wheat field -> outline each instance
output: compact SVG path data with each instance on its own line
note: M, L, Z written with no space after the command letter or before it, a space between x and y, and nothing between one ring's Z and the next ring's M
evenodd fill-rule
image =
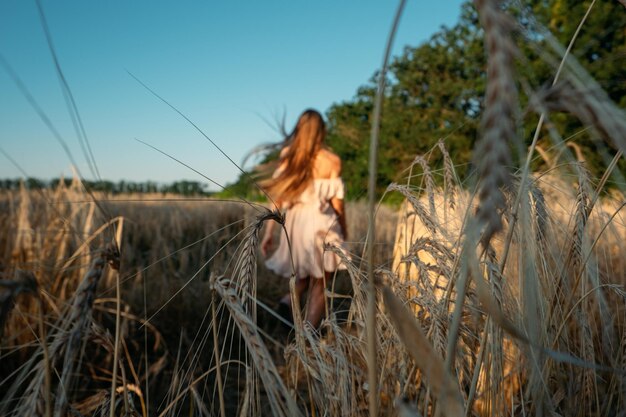
M286 326L273 311L274 303L284 291L294 291L295 280L279 279L265 270L257 248L264 223L284 219L266 204L238 200L184 199L173 196L108 195L91 193L79 181L50 190L4 192L0 197L0 416L360 416L626 416L626 219L623 174L616 167L626 149L626 116L560 45L553 44L554 84L533 90L528 103L520 102L515 62L518 52L511 22L494 1L475 1L485 33L487 87L474 175L460 180L443 138L428 154L416 156L400 182L389 184L386 193L403 197L402 207L376 206L374 241L368 240L368 207L363 201L348 204L349 258L337 247L325 247L343 257L346 268L326 284L326 318L317 330L304 322L299 302L294 303L294 327ZM599 178L591 175L583 159L573 154L575 132L559 132L548 120L556 112L568 112L600 137L612 154ZM538 121L530 147L521 139L518 127L522 117ZM367 305L370 288L375 292L374 321ZM441 167L430 166L434 159L444 160ZM367 258L367 245L373 245L373 256Z

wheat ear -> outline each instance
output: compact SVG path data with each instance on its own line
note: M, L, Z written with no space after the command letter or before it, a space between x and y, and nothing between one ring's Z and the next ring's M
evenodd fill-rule
M387 187L387 191L397 191L401 193L407 200L413 208L415 214L419 217L422 222L435 237L437 230L437 225L433 221L433 217L430 216L427 211L419 200L407 185L403 185L392 183Z
M502 229L502 222L499 211L505 209L505 199L502 188L509 186L511 181L509 169L511 159L509 146L515 139L515 122L518 104L513 65L516 49L511 39L512 21L500 10L500 2L495 0L475 0L475 5L479 13L481 23L485 32L485 46L488 56L485 108L481 122L482 135L476 146L478 172L481 183L479 192L480 204L477 211L477 217L485 229L481 239L483 246L487 246L493 235Z
M423 173L423 179L426 193L428 198L430 213L432 216L437 217L434 198L434 193L435 185L431 169L426 160L421 154L415 157L412 165L418 164L421 168Z
M80 352L80 343L88 328L91 318L91 312L98 284L107 263L111 264L114 269L119 268L119 252L115 243L106 246L92 262L89 269L78 288L67 320L71 327L65 339L63 368L57 391L57 399L54 412L55 417L60 417L64 415L67 407L67 394L74 371L75 361Z
M457 191L456 184L457 182L455 181L456 175L453 162L444 144L443 140L439 140L437 145L441 153L443 158L444 172L444 201L448 201L448 207L453 210L455 206L456 202L456 195Z
M284 217L277 211L268 211L258 217L245 239L243 248L234 268L234 276L239 284L240 296L245 311L256 321L256 305L253 299L256 299L256 275L257 259L256 255L259 241L259 234L264 222L268 220L274 220L280 224L284 224ZM252 301L249 297L253 297Z
M292 398L279 375L271 356L260 335L257 327L250 317L245 312L233 282L223 277L212 280L211 286L223 300L239 330L264 386L274 416L298 416L302 415L296 404L295 400Z
M623 152L626 152L626 112L615 105L601 88L593 84L584 87L575 82L562 81L542 92L537 96L542 106L551 111L565 111L573 114L582 122L594 128L605 138L612 142L615 147Z

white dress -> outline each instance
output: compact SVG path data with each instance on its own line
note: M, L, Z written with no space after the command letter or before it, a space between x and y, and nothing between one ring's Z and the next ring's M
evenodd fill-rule
M324 250L324 244L327 243L342 249L344 241L337 214L330 204L332 198L344 199L344 184L340 177L328 179L314 179L301 195L287 210L285 222L286 235L282 227L278 248L266 262L266 266L277 274L286 277L290 277L293 271L299 279L308 277L323 278L323 271L330 272L340 269L346 269L338 255L332 251Z

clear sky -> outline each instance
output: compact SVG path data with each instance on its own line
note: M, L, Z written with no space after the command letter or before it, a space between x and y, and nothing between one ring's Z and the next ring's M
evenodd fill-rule
M379 0L271 1L41 0L60 63L79 109L102 179L169 182L181 179L204 180L197 174L140 143L135 138L148 142L223 184L235 180L239 171L186 121L142 87L126 71L132 73L182 111L238 163L253 146L282 139L266 122L286 111L288 129L303 109L312 107L324 112L334 103L353 98L359 86L367 82L380 64L397 2ZM83 176L93 180L76 135L45 38L35 0L5 0L0 3L0 54L15 70L69 146ZM30 176L47 179L71 172L69 158L4 69L0 66L0 145ZM451 26L458 20L461 0L408 0L396 38L394 54L400 54L404 46L423 43L443 25ZM0 153L0 178L21 177L21 173Z

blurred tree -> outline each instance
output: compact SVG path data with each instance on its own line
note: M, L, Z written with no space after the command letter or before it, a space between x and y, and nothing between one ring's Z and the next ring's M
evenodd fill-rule
M483 43L483 34L474 6L469 2L463 4L459 22L451 28L443 28L432 36L429 41L417 47L407 47L402 55L394 59L389 68L380 133L378 191L382 192L390 182L402 180L407 174L406 170L417 155L425 154L442 138L462 178L468 172L483 106L486 58ZM535 90L552 82L560 57L553 53L552 63L548 64L545 55L550 48L543 28L548 28L565 48L568 44L591 2L570 0L534 0L524 9L515 9L519 2L511 2L510 10L522 29L517 42L521 52L517 68L517 78ZM572 53L616 103L626 108L626 9L616 1L597 1L576 42ZM359 89L355 98L332 106L327 113L329 124L329 143L344 161L344 177L349 185L348 197L359 198L366 193L367 187L370 123L378 74L367 84ZM575 139L582 148L590 170L598 175L605 165L597 148L602 145L590 130ZM551 120L565 136L583 131L583 126L571 116L556 113ZM523 133L526 144L530 144L538 117L525 117ZM435 152L429 162L434 168L442 164L440 153ZM529 101L521 84L520 98L523 105Z
M573 55L577 58L614 101L622 107L626 107L626 48L626 7L616 1L596 1L585 23L582 27L572 51ZM530 3L534 17L545 25L562 45L567 46L591 3L591 0L532 0Z
M439 139L445 138L447 147L456 163L468 163L476 136L484 89L485 77L483 71L485 60L482 41L482 35L474 8L467 2L463 7L459 22L453 28L443 28L431 37L429 41L417 47L406 47L402 55L394 59L389 68L380 133L378 189L380 194L390 182L399 181L408 174L406 170L417 155L423 155L436 145ZM351 198L359 198L366 193L367 188L370 123L378 74L374 75L369 84L360 88L354 100L333 105L327 113L329 124L329 144L344 160L344 178L349 185L347 194ZM435 152L430 163L435 166L440 165L441 155ZM466 170L464 165L458 168L462 175Z
M616 1L596 1L578 35L571 53L615 103L622 108L626 108L626 23L626 7ZM534 84L552 82L555 70L536 56L540 54L548 54L552 48L549 41L541 30L544 26L564 48L567 46L592 2L591 0L578 1L570 0L533 0L528 3L527 16L533 16L540 25L527 18L529 31L535 33L540 49L529 50L530 43L521 44L526 56L530 57L524 73ZM590 171L596 175L601 175L606 165L606 158L615 154L592 130L583 131L585 127L573 117L563 114L551 115L551 120L560 132L568 136L577 134L575 140L578 145ZM623 157L618 166L626 174L626 162ZM547 141L546 147L550 145L547 137L542 140Z
M181 181L177 181L173 183L164 185L162 186L160 191L165 194L166 193L178 194L185 196L196 196L209 195L206 191L207 185L196 181L183 180Z

